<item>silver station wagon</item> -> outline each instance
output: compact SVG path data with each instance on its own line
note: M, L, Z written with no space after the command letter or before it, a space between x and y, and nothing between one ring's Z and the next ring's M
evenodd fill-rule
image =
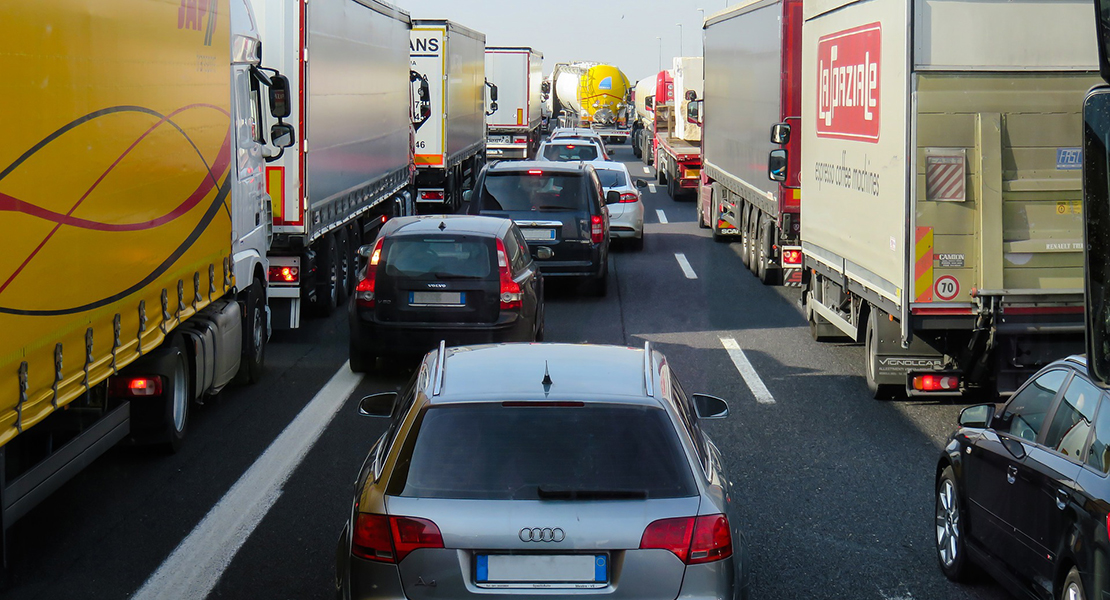
M504 344L440 349L427 355L406 390L363 398L360 413L391 419L386 432L372 448L356 483L356 495L337 550L336 589L340 598L409 599L503 597L642 599L708 598L746 599L749 571L734 498L719 451L702 430L701 420L728 416L728 405L717 397L685 394L664 356L650 348L549 344Z

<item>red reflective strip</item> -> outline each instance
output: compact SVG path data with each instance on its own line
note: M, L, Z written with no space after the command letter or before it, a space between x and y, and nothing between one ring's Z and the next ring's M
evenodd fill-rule
M961 316L974 314L972 308L946 307L929 308L921 307L915 307L910 311L915 315L938 316Z

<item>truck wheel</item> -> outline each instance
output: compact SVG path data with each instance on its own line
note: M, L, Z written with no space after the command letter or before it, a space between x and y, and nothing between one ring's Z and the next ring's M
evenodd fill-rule
M234 383L241 385L251 383L255 383L260 380L264 369L265 349L268 335L265 311L266 301L263 283L256 277L245 292L243 316L243 349L240 366L235 378Z
M666 170L665 161L659 161L656 166L656 174L657 184L662 185L666 184Z
M759 250L759 266L758 275L761 282L766 285L776 285L775 275L777 270L770 266L770 261L769 248L774 238L774 225L769 219L764 218L760 228L761 232Z
M709 228L710 226L705 216L704 205L704 197L703 188L699 187L696 204L696 208L698 216L698 226L702 229ZM711 190L710 206L710 210L715 205L712 196L712 192Z
M338 253L335 237L329 233L319 243L317 269L316 300L313 307L314 311L318 316L325 317L330 316L338 304L339 271L338 264Z
M898 386L887 384L881 384L877 383L878 359L877 349L878 345L876 320L883 314L873 307L867 321L865 339L866 379L868 389L874 399L879 400L888 400L896 398L899 394Z
M166 385L163 399L164 405L164 411L165 435L161 444L161 448L168 453L176 453L182 445L187 433L189 410L192 399L190 388L190 371L186 348L180 339L176 339L172 344L173 362L172 372L166 375Z
M674 179L668 176L667 181L667 190L669 195L673 201L679 201L679 192L678 187Z
M342 227L336 233L336 240L338 280L336 288L336 306L344 306L352 288L351 283L354 277L354 270L353 258L350 248L350 236L348 227Z
M752 209L749 218L748 228L749 234L749 242L748 247L749 259L748 266L751 273L757 276L759 275L759 260L760 256L759 252L762 242L760 238L760 229L759 225L761 216L758 210Z
M748 268L750 256L749 248L750 240L750 234L748 228L748 222L749 212L746 204L742 202L739 205L740 222L739 223L739 230L741 238L741 250L740 254L743 265Z

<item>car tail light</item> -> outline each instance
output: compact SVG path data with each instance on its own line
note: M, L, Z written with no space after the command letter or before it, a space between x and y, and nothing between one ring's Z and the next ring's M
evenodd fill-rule
M420 198L423 200L443 200L445 196L443 191L420 191Z
M651 523L645 530L641 540L640 549L662 549L670 551L686 564L697 564L711 562L729 557L732 553L731 534L727 517L722 514L695 517L684 517L658 520Z
M115 398L134 397L145 397L160 396L163 391L162 378L158 376L133 376L131 377L113 377L109 386L109 395Z
M785 249L782 254L782 261L784 266L791 266L796 267L802 265L802 251L797 249Z
M376 276L376 272L380 261L384 238L377 240L370 258L367 265L365 275L358 283L355 290L356 306L367 308L372 308L376 306L375 292Z
M600 244L603 240L604 231L602 217L599 215L591 215L591 244Z
M621 194L619 202L622 203L633 203L639 200L638 194L625 192Z
M273 283L299 283L299 268L295 266L279 266L271 265L268 270L268 280Z
M926 374L913 377L913 386L916 391L927 392L953 392L959 390L960 382L959 377L954 375Z
M500 307L502 310L511 309L519 309L522 305L522 297L521 288L519 284L513 280L504 244L499 238L496 243L496 247L499 271L500 283Z
M366 514L361 513L357 516L352 538L352 554L358 557L381 562L398 563L414 550L421 548L444 548L441 532L436 524L429 520L419 518Z

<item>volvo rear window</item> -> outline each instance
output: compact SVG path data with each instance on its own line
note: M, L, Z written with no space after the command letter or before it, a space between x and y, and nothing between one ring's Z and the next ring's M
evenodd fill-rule
M384 271L388 276L424 279L486 279L494 272L493 240L475 237L459 237L418 236L388 239L383 246Z
M577 211L586 209L586 197L582 184L583 178L578 173L550 173L537 169L530 172L493 173L486 176L482 194L482 209L497 211Z
M414 434L410 433L388 487L389 495L422 498L515 500L587 500L688 497L697 494L690 467L666 412L657 408L613 405L575 406L513 406L485 403L429 407L423 414Z
M597 147L591 144L585 143L548 143L544 149L544 158L554 161L592 161L597 159L599 155Z

